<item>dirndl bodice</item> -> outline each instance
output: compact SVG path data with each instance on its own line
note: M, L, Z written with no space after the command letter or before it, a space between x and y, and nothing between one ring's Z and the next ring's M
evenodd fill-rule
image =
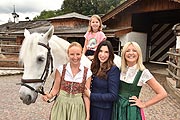
M82 83L76 82L65 81L64 79L65 75L65 69L66 65L63 65L63 68L61 80L60 90L63 90L70 94L72 94L83 93L84 91L86 81L87 71L88 70L85 66L84 70L83 79Z
M141 117L140 108L136 106L130 106L131 103L129 101L129 97L134 96L140 97L139 96L139 94L141 90L142 86L137 86L139 79L142 73L142 71L138 71L138 73L136 75L132 84L127 83L123 81L120 82L119 98L117 102L115 102L113 109L113 119L111 120L141 120Z

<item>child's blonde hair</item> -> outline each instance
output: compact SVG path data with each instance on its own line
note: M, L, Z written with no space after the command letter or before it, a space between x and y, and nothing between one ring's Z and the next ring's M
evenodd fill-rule
M92 17L93 18L99 19L98 20L100 23L100 27L99 25L98 31L102 31L102 25L103 27L101 17L98 15L92 15L90 19L88 28L88 32L93 32L93 30L91 26Z

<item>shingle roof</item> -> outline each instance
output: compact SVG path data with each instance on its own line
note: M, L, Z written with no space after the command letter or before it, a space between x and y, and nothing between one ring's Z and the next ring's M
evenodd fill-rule
M76 18L88 20L91 18L89 17L81 14L75 13L77 12L74 12L70 13L63 15L55 17L53 17L46 20L59 19L72 18Z
M42 21L22 21L18 23L11 22L4 24L0 25L0 33L9 32L13 32L21 30L24 30L25 28L28 29L35 28L43 26L48 26L52 24L48 21L44 21L40 20Z

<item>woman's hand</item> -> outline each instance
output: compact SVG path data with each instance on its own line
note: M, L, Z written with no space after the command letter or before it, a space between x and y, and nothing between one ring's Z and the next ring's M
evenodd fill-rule
M46 92L45 95L42 96L43 101L47 102L49 100L53 98L53 95L50 93Z
M129 102L132 104L129 106L138 106L140 108L145 108L146 106L145 102L143 102L135 96L133 96L129 98Z
M86 84L85 86L84 95L85 95L89 98L90 98L90 94L91 92L89 88L87 88Z
M90 117L88 116L87 115L86 120L90 120Z

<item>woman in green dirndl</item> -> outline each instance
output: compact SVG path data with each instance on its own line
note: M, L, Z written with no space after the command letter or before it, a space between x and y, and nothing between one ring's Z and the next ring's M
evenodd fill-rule
M158 102L163 99L167 96L167 94L165 90L156 80L150 72L143 64L142 54L140 46L135 42L127 42L124 46L122 50L122 54L121 67L120 83L119 98L117 102L115 102L113 110L113 116L112 120L145 120L145 117L142 109L150 106ZM147 101L143 101L139 99L139 95L141 90L142 85L144 84L146 83L155 91L156 95L151 98L151 99Z

